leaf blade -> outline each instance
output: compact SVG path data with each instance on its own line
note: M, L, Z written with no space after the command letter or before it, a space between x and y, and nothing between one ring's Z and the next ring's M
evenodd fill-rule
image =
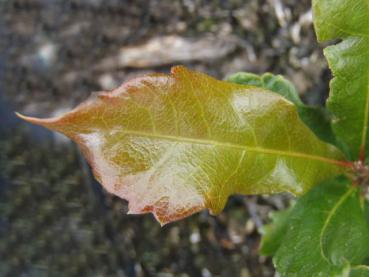
M334 276L342 276L346 273L351 265L360 264L369 254L369 230L360 200L358 189L352 186L348 180L343 178L329 181L316 187L300 199L293 208L289 216L289 222L288 229L282 240L280 247L277 251L274 260L277 270L284 276L291 274L298 274L302 276L317 276L321 275Z
M240 72L231 75L225 80L240 84L258 86L256 87L264 88L279 94L296 105L300 117L305 124L322 140L338 147L346 153L347 151L342 143L338 142L333 132L331 123L332 119L330 114L322 107L308 106L302 102L294 85L289 81L280 75L274 75L270 73L266 73L262 75L244 72Z
M350 158L354 160L359 158L363 160L368 151L366 146L368 142L369 91L369 21L367 15L369 11L368 0L360 0L356 1L348 0L343 0L323 1L313 0L314 23L319 42L336 39L342 39L341 43L327 47L324 52L334 76L335 76L331 83L331 92L327 104L328 108L334 115L333 128L338 137L347 144L350 150L351 154Z
M92 167L96 177L108 191L128 200L131 213L152 213L162 224L182 218L207 207L213 213L220 213L229 195L236 193L247 194L274 193L284 191L300 194L306 191L319 180L342 171L347 164L341 160L343 156L337 149L320 141L300 122L294 105L273 93L252 87L233 84L216 80L206 75L190 71L182 67L175 67L171 75L161 74L149 75L132 81L109 93L103 93L87 101L72 111L58 118L52 119L38 119L21 116L26 120L66 134L78 143Z

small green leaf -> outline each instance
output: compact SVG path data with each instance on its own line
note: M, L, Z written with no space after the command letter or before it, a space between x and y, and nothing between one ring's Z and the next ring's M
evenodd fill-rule
M280 75L274 75L270 73L266 73L260 76L252 73L240 72L230 76L225 80L235 83L247 85L253 85L257 87L264 88L277 93L295 104L297 107L299 115L303 122L322 140L337 146L342 150L346 151L343 145L337 141L332 129L331 122L331 116L324 108L308 106L303 104L296 89L292 83Z
M244 72L239 72L229 76L226 80L234 83L246 85L252 85L258 87L267 89L277 93L284 97L298 106L303 104L300 98L296 89L292 83L280 75L274 75L270 73L266 73L260 76L256 74Z
M25 120L63 133L77 142L93 168L96 177L108 191L128 200L131 213L153 213L162 224L179 219L205 208L215 214L221 212L230 194L255 194L289 192L300 195L322 180L345 171L349 166L338 149L319 140L300 120L295 105L278 95L263 89L216 80L204 74L191 71L183 67L174 67L171 74L154 74L135 79L111 92L100 94L82 104L72 111L54 119L39 119L21 116Z
M272 223L265 226L261 229L262 237L260 248L260 254L268 256L273 256L280 246L280 245L287 230L288 226L288 218L290 214L292 207L288 209L283 211L279 211L273 212L271 214Z
M347 272L347 266L360 264L369 254L369 228L364 213L362 204L359 193L358 188L352 186L348 180L343 178L332 180L317 186L299 200L293 208L288 219L288 227L285 235L277 251L273 260L279 273L283 276L344 276L343 272Z
M324 52L330 67L335 77L330 84L331 89L329 98L327 103L328 109L334 114L333 128L338 138L344 142L348 147L350 151L350 158L356 160L360 157L363 161L368 150L367 144L368 140L369 90L369 0L313 0L314 23L319 42L322 41L341 39L342 41L335 45L327 47Z

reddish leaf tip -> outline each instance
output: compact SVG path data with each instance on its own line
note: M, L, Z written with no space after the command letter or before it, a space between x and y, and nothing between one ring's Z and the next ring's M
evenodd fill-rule
M49 129L53 129L54 123L57 122L58 118L45 118L45 119L33 117L23 115L23 114L16 112L15 111L16 116L23 120L33 124L38 125L45 127Z
M23 120L24 120L33 124L41 125L41 122L44 120L42 119L36 118L23 115L21 113L17 112L15 112L16 116Z

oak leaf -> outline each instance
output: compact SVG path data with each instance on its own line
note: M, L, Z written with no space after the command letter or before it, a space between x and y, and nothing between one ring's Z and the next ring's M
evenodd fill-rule
M344 171L346 166L341 152L334 147L319 140L300 120L295 105L279 95L264 89L216 80L204 74L192 71L182 67L173 67L171 74L154 74L135 79L110 92L99 93L69 112L57 118L39 119L18 115L28 121L62 133L77 142L94 171L95 176L109 192L129 201L129 212L137 214L151 212L161 224L177 220L206 208L213 214L219 213L223 208L230 194L264 194L287 192L297 195L304 193L321 180Z

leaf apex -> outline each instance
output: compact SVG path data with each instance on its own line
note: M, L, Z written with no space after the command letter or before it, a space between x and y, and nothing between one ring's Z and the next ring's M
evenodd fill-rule
M48 118L42 119L44 118L39 118L28 116L26 116L18 112L15 112L16 116L23 120L33 124L42 126L50 129L54 122L58 119L54 118Z

